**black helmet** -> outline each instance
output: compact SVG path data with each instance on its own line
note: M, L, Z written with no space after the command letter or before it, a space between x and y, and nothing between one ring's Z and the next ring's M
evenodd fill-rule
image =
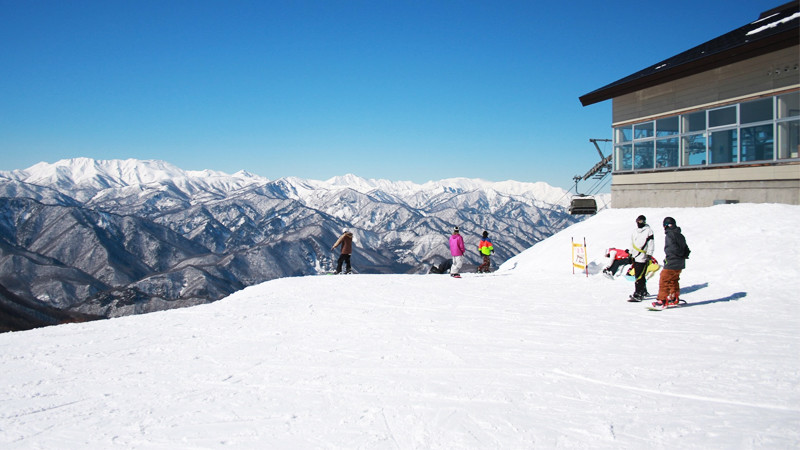
M665 217L663 221L663 225L666 229L667 228L671 226L676 226L676 222L674 218L670 217Z
M646 223L646 219L644 215L641 215L637 217L636 222L638 228L641 229L645 227Z

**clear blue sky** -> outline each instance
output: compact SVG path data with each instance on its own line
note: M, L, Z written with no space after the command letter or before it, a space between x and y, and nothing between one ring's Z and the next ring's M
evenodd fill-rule
M784 2L755 0L735 4L728 0L652 2L632 1L498 1L220 0L90 1L0 0L0 170L24 169L36 163L83 156L99 159L161 159L188 170L212 169L232 173L242 169L273 179L288 176L321 179L351 173L364 177L421 182L456 177L545 182L565 188L572 187L572 176L586 172L599 158L589 138L611 138L611 101L582 108L577 97L756 19L759 13Z

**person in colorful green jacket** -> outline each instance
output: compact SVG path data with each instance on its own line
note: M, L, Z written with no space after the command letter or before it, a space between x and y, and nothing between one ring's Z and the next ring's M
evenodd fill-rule
M478 273L488 273L490 270L490 256L493 252L493 246L491 242L488 237L488 231L483 231L482 238L480 241L478 248L483 257L483 262L478 268Z

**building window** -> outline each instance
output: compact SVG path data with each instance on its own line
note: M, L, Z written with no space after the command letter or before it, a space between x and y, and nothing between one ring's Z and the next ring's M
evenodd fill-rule
M662 137L676 135L679 133L679 119L678 115L673 117L663 119L656 120L656 137Z
M768 98L766 99L759 100L743 103L740 106L741 124L747 124L751 123L769 121L773 120L773 98Z
M620 171L625 171L632 170L633 153L631 144L626 144L622 145L615 146L615 153L614 158L615 166L615 170Z
M633 133L634 139L642 139L649 138L653 137L654 133L654 122L647 122L645 123L637 124L632 128L634 129Z
M690 135L683 137L682 142L683 150L684 154L683 159L683 165L690 166L705 165L707 161L706 134L700 134Z
M708 116L708 127L712 128L731 125L735 125L737 120L737 115L736 106L730 106L728 107L710 110Z
M709 145L709 150L710 164L734 163L738 161L737 129L729 129L729 130L710 132Z
M633 131L632 133L633 127L631 126L624 127L620 127L616 129L616 134L615 138L616 142L629 142L633 140Z
M683 132L691 132L704 131L706 128L706 111L702 111L698 112L684 115L681 116L683 120Z
M777 97L777 105L778 117L779 119L791 117L796 117L800 116L800 92L796 92L792 93L786 94Z
M634 170L646 169L650 169L654 168L654 143L651 139L650 141L638 142L634 144Z
M781 160L786 159L795 159L800 157L800 116L800 91L782 95L777 97L777 115L778 121L777 126L778 140L778 144L777 158Z
M675 136L674 138L664 139L660 139L656 141L656 168L678 167L679 163L679 157L680 153L679 148L679 139Z
M794 159L800 157L799 153L800 151L800 120L793 121L787 121L778 124L778 143L779 147L778 155L778 159Z
M727 106L666 117L635 124L629 124L614 128L615 151L614 171L634 171L701 167L711 165L732 165L768 161L780 161L800 158L800 90L777 96L749 101Z
M773 125L771 124L751 127L741 128L741 161L755 161L774 160L774 154Z

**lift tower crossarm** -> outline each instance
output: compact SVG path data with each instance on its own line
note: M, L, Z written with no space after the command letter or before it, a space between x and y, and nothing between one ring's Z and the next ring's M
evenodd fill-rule
M609 164L612 158L612 154L604 156L602 151L597 143L598 142L610 142L610 139L589 139L589 141L593 143L597 150L601 159L601 161L594 166L582 177L580 179L585 181L592 176L603 170L608 168L608 164Z

